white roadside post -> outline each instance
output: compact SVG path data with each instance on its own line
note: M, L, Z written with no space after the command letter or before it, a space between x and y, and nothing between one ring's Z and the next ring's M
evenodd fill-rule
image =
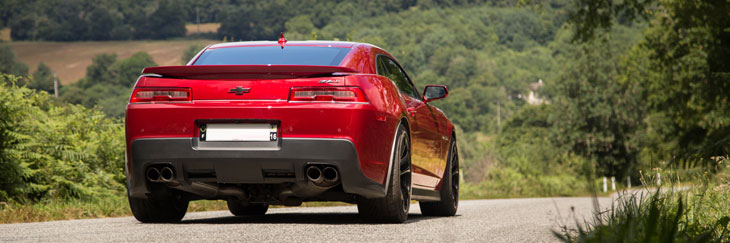
M629 188L631 188L631 181L630 176L627 176L626 179L627 184L627 188L631 189Z
M611 185L612 191L615 191L616 189L615 181L615 177L613 175L611 178Z
M604 193L607 192L607 179L604 175L603 180L603 191Z
M464 174L462 169L459 169L459 181L460 185L462 181L463 183L464 179L463 178Z
M657 186L661 186L661 178L660 173L657 173Z

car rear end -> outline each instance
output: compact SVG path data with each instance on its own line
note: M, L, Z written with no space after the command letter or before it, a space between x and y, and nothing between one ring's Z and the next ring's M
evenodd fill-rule
M315 45L288 46L283 48L269 45L226 46L205 50L190 66L147 68L136 84L127 107L126 122L127 154L127 181L130 198L148 199L158 193L179 192L186 200L205 199L234 199L251 203L298 205L303 201L314 200L354 201L357 197L376 198L385 195L383 184L395 122L372 104L363 87L349 85L357 78L359 70L339 66L351 51L349 46Z

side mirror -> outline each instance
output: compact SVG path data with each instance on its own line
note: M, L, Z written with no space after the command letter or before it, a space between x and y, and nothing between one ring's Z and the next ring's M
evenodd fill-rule
M447 97L448 95L448 90L446 86L444 85L426 85L423 92L423 99L425 103L435 100L441 99Z

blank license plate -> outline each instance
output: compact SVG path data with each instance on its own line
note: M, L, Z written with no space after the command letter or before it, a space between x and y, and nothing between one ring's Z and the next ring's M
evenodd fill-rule
M201 140L206 141L277 141L277 124L259 123L241 123L239 124L207 124L201 131Z

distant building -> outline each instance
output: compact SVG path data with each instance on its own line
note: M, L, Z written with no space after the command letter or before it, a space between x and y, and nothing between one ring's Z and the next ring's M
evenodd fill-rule
M549 104L549 101L548 101L540 96L539 93L544 84L542 79L539 79L538 82L532 83L529 84L529 88L530 90L528 95L526 99L526 102L531 105Z

